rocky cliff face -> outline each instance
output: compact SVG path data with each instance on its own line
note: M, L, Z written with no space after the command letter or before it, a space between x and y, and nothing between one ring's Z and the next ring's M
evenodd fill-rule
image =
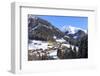
M64 35L64 33L59 30L59 29L55 27L49 22L38 17L33 17L35 18L29 18L28 23L28 33L29 37L28 35L29 39L42 40L46 40L44 41L50 40L54 40L54 36L58 38L62 38Z

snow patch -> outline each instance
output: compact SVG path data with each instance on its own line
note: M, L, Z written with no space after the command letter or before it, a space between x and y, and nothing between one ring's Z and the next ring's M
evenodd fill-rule
M70 38L70 37L66 35L63 37L69 38Z
M61 39L56 39L56 41L62 43L62 42L66 42L66 39L65 41L62 37Z
M29 43L29 50L36 49L43 49L44 50L48 48L48 43L46 42L36 40L32 40L32 43Z
M57 55L57 50L52 50L54 51L50 52L49 56Z
M77 36L72 37L75 39L76 39L79 37Z
M63 26L64 31L68 31L68 34L74 34L79 30L81 30L85 32L86 34L87 32L87 31L81 28L70 26L72 25L67 26L69 27Z

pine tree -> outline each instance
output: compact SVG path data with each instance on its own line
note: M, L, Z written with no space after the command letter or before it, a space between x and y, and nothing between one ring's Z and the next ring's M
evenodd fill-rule
M81 39L81 41L79 47L79 57L82 58L87 58L88 56L88 35L87 35L85 36Z
M74 58L77 58L76 46L75 45L73 51L74 49Z

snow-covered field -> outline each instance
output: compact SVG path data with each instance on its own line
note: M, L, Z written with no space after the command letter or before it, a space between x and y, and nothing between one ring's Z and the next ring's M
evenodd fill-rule
M43 51L50 48L47 47L52 47L54 46L48 46L49 43L45 41L33 40L32 40L30 44L29 42L28 49L31 50L35 50L39 51L39 49L42 49ZM57 56L57 49L54 50L53 47L52 49L47 51L49 52L48 56L54 58L55 59L59 59ZM63 46L69 48L70 48L70 44L64 44L64 43L60 46L63 47ZM61 42L61 43L66 41L63 39L58 39L55 41L60 42ZM73 51L74 48L74 45L71 45ZM78 52L78 47L76 47L76 51Z
M34 48L34 50L39 49L43 49L44 50L48 48L47 45L48 47L48 43L46 42L41 41L37 40L32 40L31 44L30 42L28 46L29 50L33 50Z
M57 55L57 50L52 50L49 55L50 56L54 58L55 59L59 59Z

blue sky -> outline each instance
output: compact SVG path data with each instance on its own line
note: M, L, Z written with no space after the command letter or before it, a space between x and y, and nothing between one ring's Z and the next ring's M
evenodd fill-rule
M53 25L60 29L62 29L63 26L64 26L68 27L69 25L72 26L84 29L85 30L87 30L88 26L88 17L83 17L69 16L37 16L48 21ZM62 31L63 31L64 30L62 30Z

